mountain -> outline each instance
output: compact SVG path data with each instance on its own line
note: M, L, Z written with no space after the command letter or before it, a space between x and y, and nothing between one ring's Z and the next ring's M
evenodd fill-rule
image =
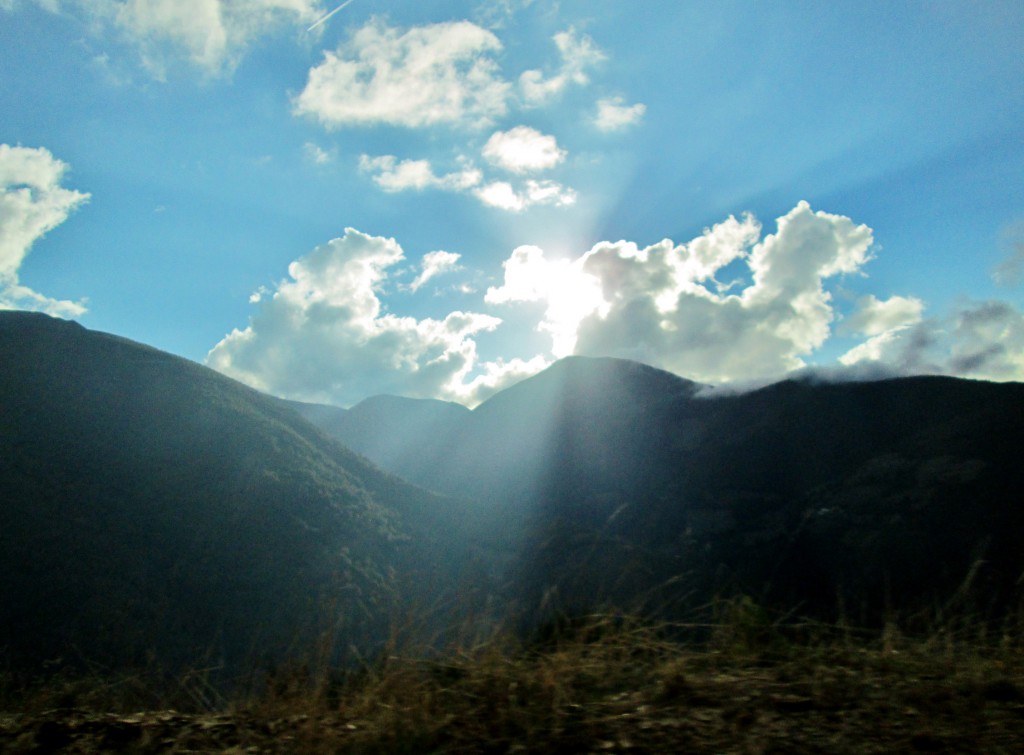
M448 438L470 411L460 404L436 400L408 398L390 395L377 395L364 400L348 410L326 405L295 402L287 402L294 410L353 450L365 456L384 468L400 469L423 453L424 439Z
M925 376L833 385L793 379L738 395L720 395L671 374L629 361L572 357L494 396L441 433L405 436L409 455L375 460L409 480L439 492L469 495L494 510L505 540L514 543L508 598L526 608L556 601L569 608L608 602L665 606L706 600L721 592L744 592L765 601L833 618L838 610L853 612L859 620L877 620L887 606L933 605L952 598L970 575L973 599L1005 605L1016 593L1024 562L1018 543L1024 529L1018 449L1024 446L1024 386ZM402 418L379 415L375 434L402 433ZM361 442L348 426L344 441L356 447Z
M625 360L571 357L561 360L539 376L527 379L497 394L472 411L460 405L440 401L381 396L369 398L349 410L313 405L297 405L297 410L330 435L389 471L433 490L500 503L502 508L535 498L553 481L564 477L566 470L556 463L556 455L571 447L576 455L587 458L591 474L619 474L626 471L609 457L627 437L615 440L575 431L577 427L615 424L626 434L637 410L655 417L677 396L692 396L701 386L661 370ZM643 469L633 468L631 479L643 473Z
M964 608L988 613L1017 605L1023 572L1020 448L1024 447L1024 387L929 376L847 384L792 380L730 396L634 361L572 357L498 394L472 411L442 402L375 396L348 410L273 399L194 363L136 343L39 314L0 311L0 663L11 670L67 666L107 669L213 667L226 679L304 652L327 636L364 657L384 642L397 620L412 624L424 636L440 634L454 617L537 622L551 610L579 611L610 604L676 617L717 595L743 593L765 604L824 618L879 621L888 610Z
M170 671L200 664L221 667L228 676L259 662L279 660L289 647L304 652L325 629L336 632L343 648L352 643L366 651L385 636L391 621L415 601L425 610L458 585L463 574L475 573L468 537L461 537L459 504L413 487L338 444L282 403L194 363L121 338L35 313L0 312L0 621L0 655L9 667L48 661L113 668L154 665Z

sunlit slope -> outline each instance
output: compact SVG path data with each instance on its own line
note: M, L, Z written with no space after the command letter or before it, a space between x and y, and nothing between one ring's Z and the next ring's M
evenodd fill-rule
M446 446L471 412L465 407L455 403L425 399L415 399L389 395L379 395L365 399L348 410L324 405L287 402L291 407L332 436L342 441L345 445L370 459L375 463L404 477L422 477L423 473L435 464L432 452L434 448Z
M38 314L4 312L0 318L0 653L14 663L53 658L118 666L152 663L172 668L204 661L236 670L248 662L274 658L291 645L301 645L316 629L338 628L341 642L373 643L412 594L426 605L458 581L464 548L450 541L458 520L448 503L386 474L326 436L282 404L196 364L132 342Z
M686 595L697 601L722 590L736 590L817 612L832 612L842 600L849 610L871 618L888 602L917 603L948 599L973 569L973 588L987 600L1009 600L1024 569L1019 541L1024 532L1020 448L1024 448L1024 386L927 377L840 384L788 381L743 394L706 398L697 384L627 360L575 358L563 361L485 402L443 437L422 437L419 446L431 463L405 462L392 468L418 483L444 492L468 491L500 512L506 536L520 543L511 596L526 607L556 594L568 606L604 601L666 603Z

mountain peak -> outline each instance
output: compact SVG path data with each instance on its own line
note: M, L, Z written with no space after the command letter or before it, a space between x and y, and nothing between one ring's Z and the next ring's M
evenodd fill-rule
M459 414L469 411L466 407L459 403L432 399L413 398L391 394L378 394L364 399L351 407L349 411L358 414L366 412L373 413L384 411L395 411L419 413L433 413L448 412Z
M691 396L703 386L672 373L641 363L620 358L580 356L573 355L559 360L545 370L512 386L487 400L473 411L478 414L487 414L521 402L538 407L550 407L566 401L576 404L587 403L597 406L606 404L639 403L668 395L677 397L681 394Z

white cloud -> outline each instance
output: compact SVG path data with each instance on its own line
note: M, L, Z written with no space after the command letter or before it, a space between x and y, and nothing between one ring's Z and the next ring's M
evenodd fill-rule
M417 27L402 31L375 19L364 26L334 52L327 51L321 64L310 70L307 84L294 103L296 114L315 116L325 127L359 126L386 124L409 127L419 127L437 124L483 125L506 113L510 85L502 79L493 55L503 48L494 34L468 21L456 21Z
M66 11L82 14L101 28L114 28L138 48L143 63L156 78L163 78L169 65L182 57L211 76L229 73L237 66L251 44L259 37L281 26L303 27L322 14L322 0L164 0L36 0L37 4L51 12Z
M842 325L842 331L868 336L868 339L850 350L840 358L840 363L849 366L860 363L881 362L893 343L901 338L900 333L921 322L925 303L918 298L894 296L883 302L879 300L872 294L858 299L857 310Z
M429 160L399 160L393 154L374 157L365 154L360 157L360 170L373 175L373 181L385 191L392 192L433 188L451 191L464 191L480 183L483 175L466 160L462 169L440 176L436 175Z
M893 296L883 302L872 295L868 295L858 300L856 312L843 323L843 329L872 337L892 331L904 329L921 321L924 308L924 302L914 297Z
M423 256L420 273L408 287L414 292L430 280L443 273L455 271L460 269L458 262L461 257L458 253L443 251L432 251Z
M588 69L606 59L605 55L587 35L578 36L573 28L554 35L553 40L558 48L561 59L561 66L558 73L547 78L541 70L528 70L521 74L519 82L524 103L530 106L540 106L561 94L570 84L585 85L589 83Z
M574 260L550 260L539 247L519 246L504 264L504 284L488 290L485 301L493 306L535 301L546 307L538 328L552 335L551 353L558 357L573 354L618 356L640 360L703 382L765 381L805 366L804 359L825 346L838 315L828 288L838 276L860 273L871 258L872 230L843 216L813 211L805 201L777 221L777 232L761 239L761 226L752 216L731 217L684 245L665 240L645 248L628 241L602 242ZM871 294L859 298L854 312L842 322L842 331L866 338L839 359L842 365L872 374L936 373L997 380L1024 380L1024 314L1005 301L968 302L947 318L924 319L924 302L912 296L892 296L883 300ZM735 262L744 262L750 275L734 294L717 282L715 275Z
M576 194L574 190L553 181L537 181L532 179L527 181L522 191L517 191L510 183L503 181L490 182L474 190L474 194L486 205L513 212L519 212L535 205L571 206L576 200Z
M400 160L392 155L375 156L361 155L360 160L360 170L370 175L373 181L383 190L392 193L411 190L418 191L433 189L455 192L469 192L486 205L513 212L519 212L536 205L569 206L576 202L576 191L554 181L529 179L518 189L508 182L496 180L482 185L483 174L466 159L460 158L462 169L438 176L429 160Z
M303 151L307 159L317 165L326 165L335 161L337 154L335 149L326 150L312 142L306 142L303 146Z
M477 355L475 336L495 329L502 320L483 313L453 311L442 319L403 317L386 311L379 294L387 282L387 270L405 258L395 239L370 236L350 228L345 233L289 265L289 278L280 282L271 296L263 296L247 328L234 330L209 352L207 365L260 389L281 396L348 405L372 394L385 393L449 399L473 405L530 368L519 360L481 364ZM443 267L450 257L431 257Z
M500 358L480 365L482 373L475 377L465 386L462 402L472 407L494 394L526 378L538 373L550 365L551 361L540 354L528 360L517 358L506 361Z
M510 104L537 106L571 84L582 85L589 81L588 70L606 57L590 39L570 29L554 36L561 60L559 72L547 78L539 71L528 71L522 76L523 99L513 98L512 85L503 78L496 60L503 46L493 33L466 20L407 28L395 28L375 18L356 31L335 50L325 52L323 62L311 69L305 88L293 101L294 114L313 117L327 128L387 125L415 128L443 125L458 127L482 127L507 114ZM442 175L428 159L401 159L393 155L362 155L359 166L382 189L389 192L435 189L471 193L485 205L516 213L537 205L565 207L576 203L576 190L552 180L525 180L518 183L487 176L465 157L460 157L461 168ZM565 162L567 151L559 146L556 137L522 125L492 133L480 152L489 165L520 176L553 168ZM639 113L643 105L622 109Z
M623 97L614 97L597 100L597 112L594 119L595 126L601 131L617 131L638 123L646 112L646 105L639 103L625 106Z
M526 181L525 196L527 206L538 204L561 206L570 206L576 203L577 196L575 190L552 180L536 180L530 179Z
M560 358L572 354L576 343L576 331L582 319L595 312L607 312L608 307L603 298L599 280L582 272L582 260L548 260L541 249L535 246L520 246L514 250L509 259L504 263L504 281L502 286L489 288L484 299L489 304L503 304L511 302L547 302L547 310L538 330L549 332L552 337L552 354Z
M488 0L479 4L474 10L474 17L483 25L491 29L501 28L518 13L532 4L535 0Z
M838 316L829 289L840 276L860 273L871 258L872 230L843 216L814 211L803 201L777 221L776 233L762 237L761 225L753 216L730 217L683 245L667 239L643 248L629 241L602 242L574 259L552 259L536 246L518 246L504 263L503 282L486 290L486 308L510 307L523 302L544 308L537 327L551 337L551 350L530 357L484 361L478 357L477 340L502 322L487 308L480 312L452 311L443 317L419 319L392 313L384 303L391 271L405 258L396 241L351 230L289 265L289 278L251 298L256 309L246 328L233 331L214 347L206 360L213 367L275 395L347 405L378 392L455 400L471 405L548 365L552 357L577 354L631 357L704 382L762 381L799 368L827 342ZM914 297L865 295L842 327L867 339L839 360L859 376L926 371L1001 380L1024 378L1024 315L1005 302L966 303L946 319L922 319L923 303ZM424 255L413 283L397 290L417 290L439 275L459 268L460 256L437 250ZM715 277L739 263L749 271L739 286L724 291Z
M61 316L79 316L86 311L84 303L51 299L20 284L19 269L35 241L65 221L72 211L89 199L89 194L61 187L68 166L44 148L29 148L0 144L0 309L21 308L42 311Z
M841 216L815 212L804 201L778 221L778 231L759 242L760 226L753 217L730 218L687 244L676 245L668 239L643 249L630 242L602 242L574 261L549 261L538 248L520 248L505 264L505 284L488 292L488 302L543 301L548 305L540 327L553 335L553 354L611 355L638 359L701 381L715 382L778 375L803 365L802 358L824 345L835 315L824 282L834 276L858 271L868 260L872 237L870 229ZM745 260L753 280L740 293L724 295L719 290L713 275L735 260Z
M909 374L943 374L990 380L1024 380L1024 314L1008 303L999 301L962 303L949 317L925 319L910 326L888 330L877 335L843 355L839 360L846 365L878 364Z
M482 151L483 156L492 164L514 173L532 172L551 168L562 162L566 156L566 151L558 147L556 138L525 126L518 126L506 131L498 131L491 135Z
M495 181L481 187L475 191L475 195L486 205L514 212L522 211L526 207L525 199L518 194L509 182Z

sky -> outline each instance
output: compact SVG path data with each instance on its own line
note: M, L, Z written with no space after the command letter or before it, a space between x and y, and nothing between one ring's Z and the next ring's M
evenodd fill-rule
M1024 55L1024 6L1018 0L954 1L498 0L486 2L334 0L0 0L0 308L39 310L193 359L273 395L346 406L380 392L457 401L469 406L571 354L629 357L711 385L770 380L807 367L835 373L947 374L987 380L1024 380Z

